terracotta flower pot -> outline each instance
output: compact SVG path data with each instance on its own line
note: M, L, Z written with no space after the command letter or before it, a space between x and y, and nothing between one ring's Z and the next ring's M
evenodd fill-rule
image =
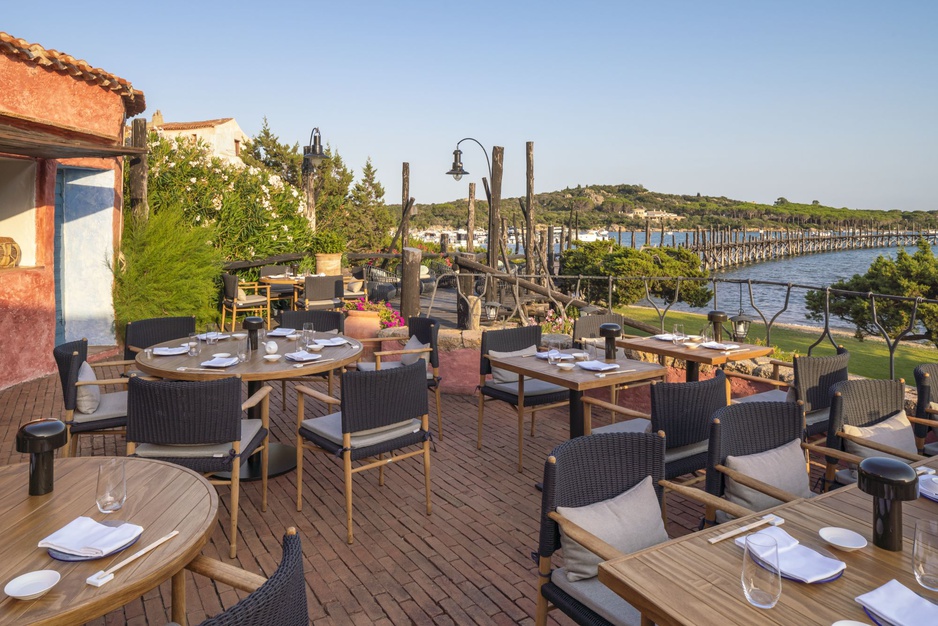
M377 337L378 332L381 328L381 321L377 311L348 310L345 322L345 334L350 337L361 339ZM374 344L367 343L363 344L362 361L374 361L373 353L375 352Z

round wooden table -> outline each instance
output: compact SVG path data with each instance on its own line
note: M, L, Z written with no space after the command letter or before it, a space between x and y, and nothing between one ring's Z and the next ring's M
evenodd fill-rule
M102 457L55 459L53 492L42 496L28 496L28 463L0 467L0 584L4 585L17 576L34 570L51 569L61 573L61 581L40 599L22 601L0 594L0 623L21 624L80 624L101 616L126 604L173 577L175 590L177 583L183 584L184 567L198 555L214 530L217 518L218 500L216 489L203 477L185 468L159 461L133 458L126 458L127 499L122 509L109 515L101 514L95 504L96 476ZM66 562L54 560L46 550L37 547L38 542L80 516L86 516L98 521L117 519L140 525L145 529L136 544L112 556L90 561ZM86 584L87 577L114 565L175 529L179 535L115 573L114 579L99 588ZM174 619L178 621L177 609L174 603ZM184 611L184 599L178 610Z
M248 361L226 368L211 369L201 368L201 363L211 359L213 354L227 353L235 357L240 343L248 339L237 340L232 337L211 345L201 342L201 355L155 356L147 358L143 350L136 355L136 367L147 374L162 378L193 381L210 380L238 375L248 383L248 394L252 395L266 381L297 378L320 373L345 366L358 360L362 351L362 343L346 336L348 343L341 346L323 348L320 359L302 364L286 360L282 355L296 351L296 341L280 337L271 337L266 340L278 343L279 360L272 362L264 360L265 353L262 346L251 354ZM272 477L289 472L296 467L296 450L294 446L271 441L268 462L268 476ZM259 458L252 457L241 469L241 481L260 480ZM188 341L179 339L157 344L152 347L178 347ZM338 337L329 333L315 333L316 338L325 339ZM252 413L251 417L260 418L259 414Z

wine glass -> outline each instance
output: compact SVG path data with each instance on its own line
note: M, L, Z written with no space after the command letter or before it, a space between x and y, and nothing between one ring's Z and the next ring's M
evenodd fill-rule
M778 547L775 539L764 534L754 533L746 536L741 575L741 582L744 593L750 604L759 608L768 609L774 607L780 597L782 588L778 559Z
M685 342L686 337L683 324L674 324L673 329L672 336L672 340L674 344L680 346Z

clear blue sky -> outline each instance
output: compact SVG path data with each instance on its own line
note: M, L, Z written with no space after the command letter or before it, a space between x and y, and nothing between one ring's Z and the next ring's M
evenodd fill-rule
M938 210L938 2L930 1L613 1L313 1L64 2L53 0L41 3L5 2L0 30L73 55L128 79L146 94L148 119L159 108L168 122L234 117L249 136L259 131L264 115L281 140L306 144L314 125L358 174L370 155L392 203L400 201L401 162L411 163L411 193L420 204L466 197L468 180L480 182L486 163L480 148L464 143L464 166L473 174L459 183L446 176L456 141L467 136L505 148L504 197L524 194L524 142L535 142L536 191L550 191L580 184L639 184L660 192L714 195L770 203L779 197L840 207L915 210Z

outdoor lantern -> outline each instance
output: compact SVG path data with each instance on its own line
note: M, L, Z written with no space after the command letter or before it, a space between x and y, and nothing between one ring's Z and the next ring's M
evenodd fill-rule
M53 490L54 461L54 454L56 449L67 444L67 427L62 421L51 419L41 419L29 422L20 427L16 435L16 451L30 454L28 492L30 496L45 495Z
M452 175L455 181L461 180L462 176L470 173L465 171L461 162L461 150L457 148L453 153L454 157L452 168L447 173L447 175Z
M905 462L894 458L871 457L863 460L858 467L858 489L873 496L873 513L872 536L874 545L885 550L894 551L903 551L902 501L916 500L919 496L919 485L917 472Z
M313 167L318 166L325 158L321 142L321 136L318 126L312 130L310 140L310 145L304 146L303 151L304 161Z
M501 306L499 302L491 301L487 301L484 305L486 317L489 322L493 322L497 320L497 318L500 306Z
M738 315L733 316L729 320L732 325L733 331L733 341L741 342L746 339L751 324L753 320L752 316L746 315L741 310Z

